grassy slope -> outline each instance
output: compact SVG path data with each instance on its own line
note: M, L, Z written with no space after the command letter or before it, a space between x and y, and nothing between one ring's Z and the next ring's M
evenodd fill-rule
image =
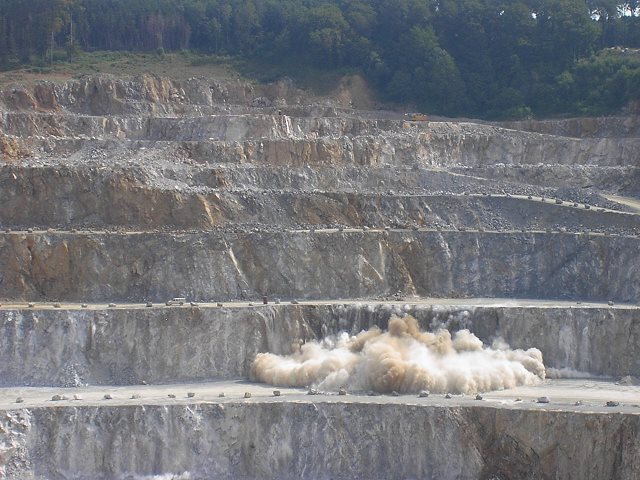
M202 55L190 52L170 53L160 56L154 53L142 53L98 51L96 52L81 52L73 62L55 62L52 66L40 67L30 66L14 70L0 71L0 85L41 80L62 80L82 74L94 74L99 73L132 76L148 73L178 79L207 76L218 78L236 78L241 77L259 82L271 82L286 76L293 78L301 88L309 89L320 95L327 94L336 88L344 75L354 72L346 71L328 71L310 67L301 67L298 63L275 65L266 61L254 60L240 60L233 58Z
M193 77L208 76L218 78L234 78L240 75L230 59L200 56L189 53L174 53L161 56L151 53L107 52L82 52L74 62L59 62L50 67L32 67L15 70L0 72L0 86L12 83L27 83L31 81L46 80L59 81L82 74L95 74L99 73L132 76L148 73L179 79Z

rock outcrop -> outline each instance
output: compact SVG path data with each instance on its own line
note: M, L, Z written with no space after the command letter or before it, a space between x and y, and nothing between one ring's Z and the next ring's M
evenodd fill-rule
M356 76L342 83L333 99L315 98L286 80L265 86L239 80L81 77L64 82L7 86L0 93L0 477L11 479L407 478L506 479L634 479L639 477L639 357L640 245L640 124L636 116L499 123L447 120L417 122L397 111L345 109L346 105L374 108L369 96L350 91L349 82L366 91ZM389 317L411 314L414 327L428 331L420 341L468 328L473 352L460 343L457 352L474 358L456 368L467 393L426 391L373 397L358 384L337 383L330 392L306 376L294 384L309 388L272 387L247 382L256 354L302 352L324 338L326 350L341 336L406 323ZM532 382L503 382L503 392L477 386L467 373L484 367L476 352L507 356L514 349L532 349L538 370ZM401 371L382 361L383 375L401 376ZM410 350L404 364L421 355ZM399 330L389 344L405 339Z

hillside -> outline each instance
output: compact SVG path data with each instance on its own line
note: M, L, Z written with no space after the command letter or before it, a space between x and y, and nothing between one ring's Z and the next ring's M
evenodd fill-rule
M27 64L46 69L61 61L77 62L81 51L145 52L161 56L169 52L186 51L209 56L196 62L218 62L220 58L231 59L260 80L271 81L281 77L311 78L328 74L360 73L384 101L407 104L431 114L497 119L567 115L597 115L614 113L640 98L640 61L625 50L640 47L640 20L637 4L574 0L510 1L478 0L347 0L267 0L259 2L240 0L60 0L6 0L0 4L0 68L13 69Z

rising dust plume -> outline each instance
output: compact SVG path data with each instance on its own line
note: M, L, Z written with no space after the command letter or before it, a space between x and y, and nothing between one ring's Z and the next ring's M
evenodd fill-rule
M346 387L354 391L363 391L411 393L426 390L436 393L472 393L511 388L520 385L535 385L545 378L545 369L540 350L533 348L527 350L511 349L503 342L496 342L490 347L484 346L481 340L467 330L461 330L452 334L444 328L433 333L421 331L415 318L406 316L402 318L394 317L389 321L389 330L385 333L376 326L353 337L345 333L304 344L293 355L283 356L267 353L257 354L251 368L252 378L271 385L299 387L313 386L326 390Z

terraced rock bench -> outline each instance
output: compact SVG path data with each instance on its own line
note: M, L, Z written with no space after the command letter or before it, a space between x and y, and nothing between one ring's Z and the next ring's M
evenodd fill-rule
M636 347L640 337L640 307L625 305L577 304L573 302L547 302L520 300L470 301L446 299L408 300L404 303L396 302L351 301L346 303L316 302L247 305L238 303L185 305L181 306L116 304L116 309L103 305L64 305L57 309L51 304L0 306L0 386L40 385L68 387L86 385L138 385L143 382L158 383L193 382L214 379L249 378L251 361L259 351L288 354L295 342L317 340L342 331L356 334L375 325L386 329L390 315L413 315L425 329L447 328L453 331L467 328L488 345L499 338L514 348L540 348L551 376L569 376L577 373L618 378L627 376L640 377L640 355Z
M502 478L637 479L639 466L640 376L640 262L638 166L640 155L637 121L628 117L497 124L446 121L412 122L393 111L359 111L321 102L285 81L262 87L237 80L190 79L182 82L148 76L132 79L88 76L63 82L9 87L0 91L0 405L0 477L9 479L220 478L410 478L477 479ZM342 385L271 386L253 381L252 362L258 353L291 354L326 338L328 346L372 327L390 329L409 314L424 331L469 329L468 337L487 350L540 349L540 374L528 383L495 391L379 392ZM482 364L474 361L462 375Z
M283 298L369 298L401 291L408 295L452 297L517 297L636 302L640 296L639 238L565 233L394 231L332 231L265 233L89 233L45 232L0 234L0 291L4 299L86 301L135 301L143 298L156 301L170 298L179 291L198 301L224 299L260 298L265 293Z

